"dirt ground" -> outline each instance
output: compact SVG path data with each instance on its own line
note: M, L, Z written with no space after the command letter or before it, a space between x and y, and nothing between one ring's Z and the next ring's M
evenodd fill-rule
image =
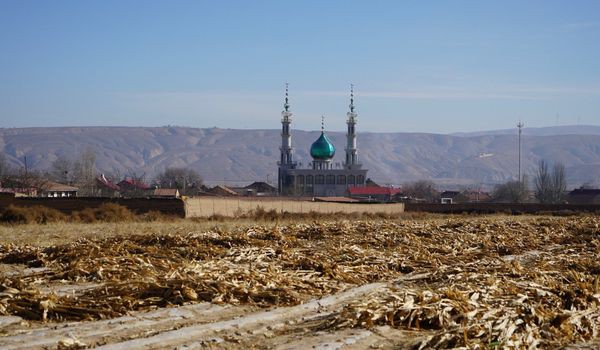
M224 349L243 348L278 349L523 348L600 348L600 216L553 217L549 216L435 216L421 219L266 223L238 222L213 223L184 220L163 223L59 224L0 227L0 349L68 349L87 348L118 349Z

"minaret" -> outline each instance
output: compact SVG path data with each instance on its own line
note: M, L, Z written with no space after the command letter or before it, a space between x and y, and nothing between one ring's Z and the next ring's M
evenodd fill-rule
M355 128L357 121L357 113L355 112L354 99L353 88L353 84L351 84L350 104L349 106L350 110L347 114L347 145L345 150L346 152L346 161L345 165L347 169L355 168L359 167L357 155L357 145L356 132Z
M289 109L288 83L286 83L285 96L284 111L282 111L282 117L281 121L282 125L282 131L281 135L282 139L282 143L280 149L281 154L280 163L279 162L280 167L290 168L294 168L292 144L290 128L293 113Z

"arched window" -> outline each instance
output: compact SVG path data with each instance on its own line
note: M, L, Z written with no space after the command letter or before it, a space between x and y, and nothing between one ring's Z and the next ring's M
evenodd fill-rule
M335 175L327 175L326 178L326 184L335 184Z
M347 184L350 185L355 185L355 176L353 175L349 175L347 178Z
M365 181L364 176L362 175L358 175L357 178L357 185L363 185Z
M346 176L344 175L338 175L337 178L337 184L340 185L346 185Z
M313 175L307 175L306 178L305 194L313 194L314 183L314 179Z
M315 178L315 184L324 184L324 175L316 175Z
M303 194L304 192L304 175L299 175L296 177L297 193L298 194Z
M307 175L306 178L306 184L308 185L312 185L314 180L313 175Z

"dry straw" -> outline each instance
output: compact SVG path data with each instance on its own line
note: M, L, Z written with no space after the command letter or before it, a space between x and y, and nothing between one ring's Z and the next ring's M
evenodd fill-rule
M5 264L22 264L39 269L20 274L4 274L0 280L0 314L21 316L27 319L51 322L112 318L132 311L204 301L233 304L250 304L264 307L296 304L350 287L376 281L398 281L385 289L349 304L345 310L326 319L320 329L387 326L417 331L426 330L429 336L417 346L424 348L470 347L475 348L503 347L520 348L541 346L553 348L597 338L600 330L600 294L597 259L600 249L600 219L596 217L557 218L451 218L446 220L393 222L383 221L335 222L256 226L237 232L208 231L173 235L150 234L90 240L85 238L66 245L43 247L8 244L0 246L0 261ZM52 291L52 286L65 284L88 286L67 294Z

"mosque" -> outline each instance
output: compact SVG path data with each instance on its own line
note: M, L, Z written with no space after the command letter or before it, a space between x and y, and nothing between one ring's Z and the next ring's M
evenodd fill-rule
M292 117L288 97L288 87L286 83L284 110L282 112L282 144L280 148L281 156L278 165L278 189L281 196L347 196L348 187L360 187L365 185L367 170L362 168L357 156L358 150L357 145L356 126L358 114L355 112L353 87L351 86L349 111L347 115L347 128L346 161L340 166L334 168L332 161L336 151L335 147L327 136L322 120L321 133L318 139L311 145L310 152L313 159L308 168L300 168L293 158L292 138L290 128Z

